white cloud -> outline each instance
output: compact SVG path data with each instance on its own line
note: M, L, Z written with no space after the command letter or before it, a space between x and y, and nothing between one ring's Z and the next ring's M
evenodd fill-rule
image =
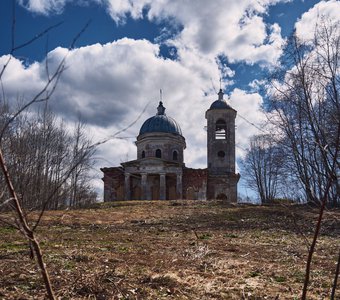
M112 0L104 1L106 0L101 0L105 6L105 4L107 5L107 9L109 13L112 18L117 24L124 23L127 15L129 14L133 19L138 19L143 17L143 10L145 6L149 5L150 2L151 4L151 0L133 0L135 1L127 0Z
M18 0L19 4L26 8L28 10L32 12L41 14L45 15L52 14L58 14L62 12L64 7L68 1L69 2L71 1L69 0Z
M9 95L13 98L18 99L22 99L27 95L31 95L39 91L43 86L44 82L40 71L40 67L39 63L34 63L27 67L19 60L9 55L4 56L0 57L0 64L1 70L6 63L7 65L4 75L1 79L2 79L2 86L4 89L4 93Z
M251 64L259 62L269 64L274 63L280 54L280 47L284 41L281 37L279 25L275 24L266 24L262 16L267 10L269 6L281 2L288 2L286 1L272 1L264 0L255 2L250 0L226 1L222 0L216 1L177 1L164 0L160 1L153 1L150 5L148 16L151 20L165 20L170 18L176 21L183 26L183 30L170 42L179 49L183 48L187 51L198 52L206 56L215 57L220 54L224 54L232 62L245 61Z
M237 110L238 114L236 121L237 130L236 133L236 143L240 148L237 149L238 156L243 156L245 151L241 150L248 148L249 144L249 138L256 134L260 134L262 132L258 129L261 128L266 119L265 115L261 111L261 107L263 100L261 95L257 93L248 93L242 90L236 88L232 92L230 96L230 102L232 107Z
M250 64L256 63L269 64L275 63L280 53L280 47L283 42L278 24L266 24L263 18L270 6L282 2L289 2L289 0L259 0L255 2L251 0L217 0L213 1L199 0L188 0L184 1L176 0L90 0L94 3L105 6L109 14L117 24L125 23L127 15L137 19L143 18L143 11L148 10L147 17L151 21L170 23L177 23L182 29L176 37L171 38L171 35L165 36L163 31L161 40L168 37L168 43L177 46L180 55L189 51L213 58L220 54L224 54L232 62L245 61ZM31 11L43 14L60 13L69 0L30 0L26 1L20 0L21 4ZM84 2L79 0L75 3L81 4Z
M155 114L159 99L159 88L163 89L164 104L167 108L166 113L178 121L187 140L189 153L200 152L203 145L205 150L204 114L210 103L203 98L204 92L210 90L210 76L218 77L216 61L203 60L195 65L196 56L187 59L185 63L162 58L158 55L159 47L145 40L124 39L103 45L97 44L68 51L64 48L57 48L49 52L50 73L67 53L66 68L61 78L57 89L50 102L57 113L67 121L73 122L80 116L88 125L90 131L94 132L97 140L111 136L135 120L149 102L148 107L140 120L120 136L127 136L133 139L128 139L130 147L126 147L126 140L116 140L112 154L108 152L108 157L112 156L115 164L119 164L128 155L131 160L136 154L130 149L135 149L133 143L144 120ZM45 62L35 63L27 68L23 66L22 62L13 58L4 75L3 81L8 99L15 100L18 92L28 99L42 86L45 75ZM196 159L189 154L187 161L191 163ZM7 59L3 56L1 62ZM214 95L211 101L216 100Z
M327 1L321 1L309 10L303 14L301 18L295 25L296 33L298 37L304 39L309 40L313 39L316 27L320 22L324 21L333 23L340 22L340 2L336 0L331 0Z

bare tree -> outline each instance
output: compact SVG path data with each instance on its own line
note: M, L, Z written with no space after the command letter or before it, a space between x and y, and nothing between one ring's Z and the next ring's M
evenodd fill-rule
M78 159L74 164L70 165L68 171L64 172L64 176L55 186L48 197L43 199L37 199L37 202L41 201L41 209L38 218L31 223L28 219L28 215L23 208L23 194L18 194L15 182L15 174L11 173L6 157L5 153L8 149L3 142L8 132L10 132L20 116L29 108L33 105L47 102L53 94L57 86L59 79L65 68L66 55L61 60L52 73L49 71L48 59L46 59L46 78L42 88L34 95L27 100L23 99L23 104L13 113L5 115L1 122L0 135L0 166L5 184L6 188L0 193L8 197L0 203L0 207L8 206L13 214L8 217L0 218L0 221L12 226L18 230L27 238L42 275L45 285L47 293L49 299L55 299L55 297L46 266L35 231L47 206L52 198L67 180L74 169L84 154L79 155ZM15 35L16 30L15 5L15 0L13 2L12 37L11 50L7 60L0 71L0 82L2 89L3 102L5 102L5 92L3 84L3 79L6 73L7 68L11 62L16 51L34 42L38 39L45 35L59 24L49 27L34 37L20 44L16 44ZM88 23L74 39L70 47L73 48L75 42L83 31L87 28ZM36 168L44 170L43 159ZM37 143L32 147L40 146L38 141L33 141ZM48 138L43 136L35 137L38 138ZM45 168L45 173L50 170ZM38 179L44 181L44 177ZM36 198L41 197L37 193ZM32 185L32 189L36 188Z
M95 152L95 147L92 146L90 141L85 133L85 125L79 121L76 125L74 133L72 139L72 160L75 161L79 160L81 157L81 163L77 164L70 174L70 207L79 207L91 203L95 197L95 193L92 188L90 184L89 172L92 167L94 162L92 158Z
M339 70L340 56L340 22L334 23L323 19L316 28L314 40L301 40L294 34L285 48L281 67L271 82L273 90L270 101L271 113L275 115L275 124L285 138L291 151L296 171L305 191L307 200L320 205L320 211L313 238L309 251L306 266L305 280L301 299L306 299L310 276L310 268L315 247L320 230L323 215L326 205L339 206L340 202L338 194L339 189L340 151L340 100L339 96L340 80Z
M96 148L91 146L91 142L84 133L85 125L78 123L75 127L73 132L69 132L61 121L45 106L42 112L28 111L23 112L10 127L2 142L2 147L8 149L4 152L10 174L15 174L13 181L24 209L35 210L41 208L45 199L50 199L45 208L52 209L58 209L66 206L79 207L90 202L94 202L96 197L91 186L91 179L88 174L93 162L92 157ZM76 164L68 179L64 181L69 172L69 167ZM59 185L61 185L57 193L53 193ZM0 182L4 180L0 174Z
M317 29L314 40L307 42L299 40L296 36L293 36L285 49L285 54L282 67L271 82L274 91L269 102L271 106L271 113L275 113L274 123L280 130L287 144L286 148L294 162L295 169L302 184L303 184L308 202L319 203L323 198L326 185L330 185L327 194L328 204L335 206L340 204L336 191L339 186L339 181L337 177L340 168L339 155L340 102L339 97L340 80L339 75L339 59L340 55L339 34L339 24L330 25L323 22ZM292 68L287 70L287 65Z
M272 136L268 134L264 134L262 135L258 135L253 137L250 143L250 147L247 151L245 158L241 162L241 167L248 187L257 192L262 203L270 203L277 195L280 176L282 175L283 157L281 147L277 144Z

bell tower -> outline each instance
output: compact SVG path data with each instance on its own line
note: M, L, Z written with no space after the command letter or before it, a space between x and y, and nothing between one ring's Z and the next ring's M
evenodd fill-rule
M207 152L208 174L207 197L209 199L223 199L229 202L237 202L237 183L241 175L235 173L235 120L237 112L227 104L223 97L224 94L221 88L218 94L218 100L214 101L206 112L207 126Z

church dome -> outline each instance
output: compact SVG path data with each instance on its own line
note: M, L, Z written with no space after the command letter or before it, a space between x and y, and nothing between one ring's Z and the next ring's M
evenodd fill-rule
M160 132L178 134L178 135L182 135L181 129L177 122L172 118L168 116L166 116L165 111L165 107L164 107L162 102L159 102L159 107L158 105L157 111L158 111L156 115L146 120L143 124L140 130L139 135L141 135L147 133Z
M211 104L210 109L232 109L223 98L224 93L223 93L221 89L220 90L218 94L219 98L219 99L215 101Z
M231 109L231 107L225 102L227 101L221 100L217 100L215 101L211 104L210 109Z

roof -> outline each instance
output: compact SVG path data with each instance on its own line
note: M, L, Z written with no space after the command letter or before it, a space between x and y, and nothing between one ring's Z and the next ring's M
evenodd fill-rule
M165 107L164 107L162 102L159 102L159 107L158 105L157 111L158 111L156 115L146 120L143 124L140 130L139 134L141 135L147 133L158 132L171 133L175 134L182 135L181 129L179 125L174 119L170 117L165 114Z
M210 109L232 109L232 107L228 105L226 101L223 98L224 93L223 92L221 88L218 94L219 98L211 104Z

